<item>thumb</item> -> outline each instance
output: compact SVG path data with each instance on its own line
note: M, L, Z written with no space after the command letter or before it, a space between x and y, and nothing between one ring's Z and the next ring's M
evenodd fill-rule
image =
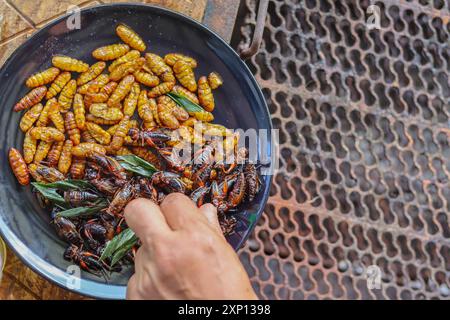
M211 203L207 203L207 204L202 205L199 209L201 213L205 216L209 224L217 231L222 235L222 230L221 230L218 218L217 212L217 208L213 205Z

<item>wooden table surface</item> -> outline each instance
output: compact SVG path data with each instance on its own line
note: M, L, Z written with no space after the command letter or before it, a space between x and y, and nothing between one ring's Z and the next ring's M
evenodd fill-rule
M76 5L81 8L98 5L102 3L123 2L111 0L94 1L72 0L43 0L39 1L19 0L0 0L0 67L14 50L28 37L51 21L66 13L69 6ZM0 286L0 300L7 299L86 299L83 297L72 293L52 284L29 269L9 250L7 250L6 264ZM227 41L230 41L239 4L239 0L153 0L149 1L129 1L149 3L163 6L185 14L209 26Z

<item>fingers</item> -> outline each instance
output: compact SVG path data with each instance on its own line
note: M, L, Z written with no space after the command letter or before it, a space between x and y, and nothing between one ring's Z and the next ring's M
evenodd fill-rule
M174 230L178 230L190 224L198 218L198 209L193 201L188 197L180 193L171 193L165 197L163 201L160 206L162 212L170 227Z
M137 293L138 284L137 283L137 277L135 274L131 276L128 282L126 294L126 299L129 300L138 300L139 298L138 294Z
M217 208L213 205L211 203L207 203L200 207L200 211L206 218L209 224L217 231L221 234L223 234L222 233L218 219L217 212Z
M124 214L125 219L128 225L144 243L149 241L153 238L167 235L171 230L159 207L155 203L150 200L142 198L139 198L132 201L125 207Z

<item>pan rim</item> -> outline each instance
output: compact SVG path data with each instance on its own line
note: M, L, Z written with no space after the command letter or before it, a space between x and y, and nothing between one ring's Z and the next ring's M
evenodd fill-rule
M70 275L43 259L32 251L22 242L2 219L0 219L0 235L6 244L25 265L41 276L55 284L67 290L87 297L105 299L124 299L126 294L126 285L118 285L95 282L89 279L80 279L80 288L73 288L67 285L70 280ZM262 107L268 120L268 129L272 131L273 127L266 101L259 85L248 67L231 46L216 33L206 26L192 18L186 15L157 5L153 5L142 3L121 3L101 4L80 9L81 14L104 8L118 9L127 7L130 8L140 8L153 10L157 14L165 15L182 21L189 24L190 27L196 28L206 33L219 40L222 45L228 50L227 54L230 54L239 61L239 67L243 68L250 80L256 90L254 96L259 98L263 103ZM5 71L15 58L20 50L53 27L68 18L72 14L68 13L50 22L34 33L18 47L13 52L5 61L3 65L0 69L0 79L4 77ZM236 251L238 251L246 241L254 229L263 212L269 196L270 187L272 182L272 177L270 176L267 184L263 190L263 198L256 214L257 219L248 229L237 245ZM268 145L270 155L274 151L272 145Z

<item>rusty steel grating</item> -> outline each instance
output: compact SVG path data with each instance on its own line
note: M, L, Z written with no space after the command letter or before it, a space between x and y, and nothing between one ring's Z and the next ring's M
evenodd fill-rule
M439 0L345 1L326 0L284 1L271 0L261 48L248 63L262 88L267 101L275 128L280 130L280 169L274 176L270 199L263 216L240 256L259 296L264 299L450 299L450 79L450 1ZM256 0L245 0L240 47L249 46L255 26L257 4ZM378 266L381 273L381 289L368 289L366 272L371 265ZM369 5L379 6L380 28L370 30L367 26Z

